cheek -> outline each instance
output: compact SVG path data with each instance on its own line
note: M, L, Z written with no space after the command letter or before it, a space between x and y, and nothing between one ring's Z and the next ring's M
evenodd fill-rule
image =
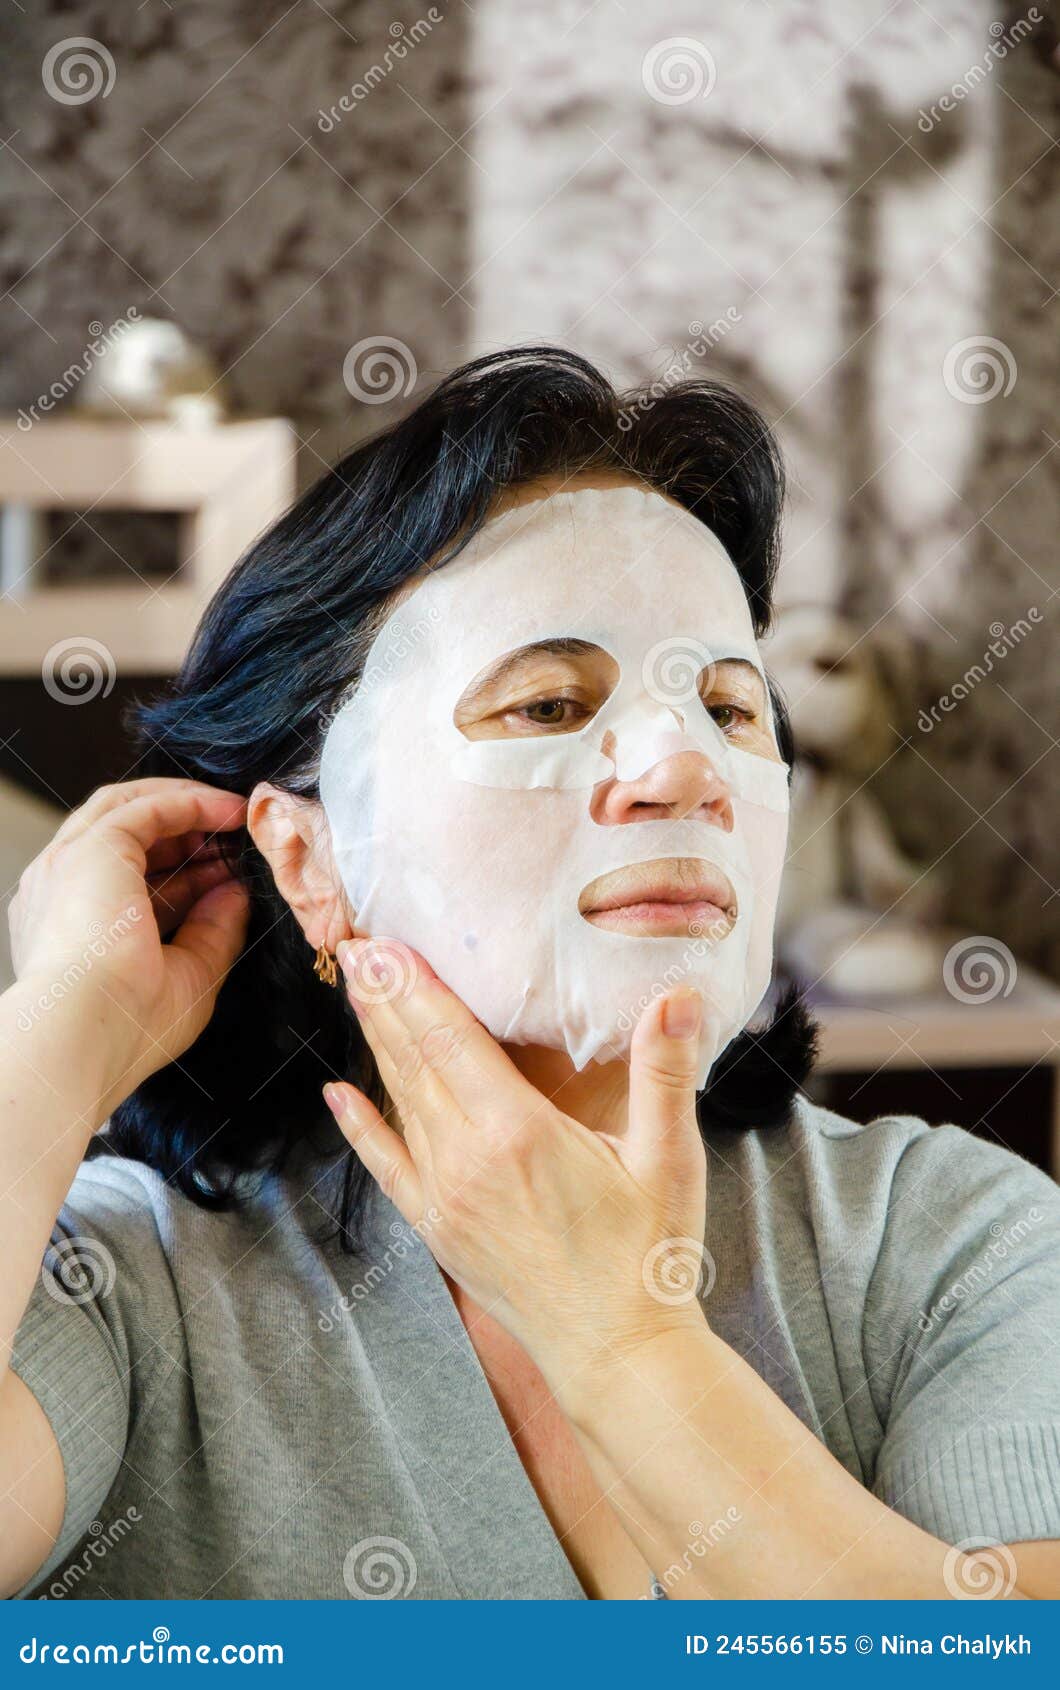
M425 762L403 780L394 765L379 782L376 818L380 848L386 851L391 869L399 873L411 865L428 870L457 921L464 912L493 905L502 919L512 922L512 939L519 939L515 924L540 922L546 896L553 897L564 858L588 809L588 791L566 792L551 789L515 790L481 786L456 778L442 758L435 763Z
M788 817L787 812L769 810L736 798L733 803L735 826L745 842L754 894L754 913L749 941L749 971L759 970L771 964L774 919L786 852Z

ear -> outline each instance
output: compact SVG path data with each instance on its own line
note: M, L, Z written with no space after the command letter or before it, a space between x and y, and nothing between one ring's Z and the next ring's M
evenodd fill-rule
M280 894L292 909L311 948L324 945L332 954L340 941L353 935L353 918L334 864L329 830L321 803L304 798L264 782L254 788L248 801L247 828L256 846L268 863Z

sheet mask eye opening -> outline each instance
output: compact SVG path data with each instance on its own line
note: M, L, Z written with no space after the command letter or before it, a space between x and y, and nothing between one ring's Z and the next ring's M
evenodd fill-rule
M481 669L465 687L453 709L453 724L468 741L545 737L560 734L575 736L585 732L613 693L620 679L619 665L610 653L594 642L562 633L513 648ZM554 706L560 707L553 719L546 715L534 719L534 708L545 711Z

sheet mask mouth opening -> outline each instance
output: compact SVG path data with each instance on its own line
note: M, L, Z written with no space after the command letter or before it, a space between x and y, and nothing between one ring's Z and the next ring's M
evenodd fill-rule
M719 943L732 929L738 917L738 901L730 878L717 866L699 858L659 858L616 869L588 883L578 900L579 915L599 930L641 937L693 937Z

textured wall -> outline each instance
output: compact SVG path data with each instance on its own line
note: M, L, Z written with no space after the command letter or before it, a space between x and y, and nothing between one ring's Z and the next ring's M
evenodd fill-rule
M31 15L4 17L5 134L17 129L6 158L0 225L6 347L0 405L27 405L84 348L91 319L108 326L130 309L176 319L218 357L237 410L293 416L301 422L323 457L359 426L342 374L346 349L368 333L398 336L421 349L424 380L459 361L467 342L467 309L449 284L467 271L468 159L456 140L469 122L465 83L470 13L457 6L326 130L318 122L394 45L392 8L378 4L327 7L305 0L184 0L171 8L159 0L110 0L104 5L37 0ZM91 37L109 51L115 67L111 92L69 105L45 93L41 65L49 47L73 36Z
M740 315L699 365L731 372L760 396L781 427L800 484L791 521L784 597L842 597L916 680L903 719L913 748L892 760L881 780L908 845L952 867L954 916L1060 968L1060 855L1057 851L1057 615L1060 458L1056 450L1057 288L1060 284L1060 154L1055 145L1059 80L1026 45L1008 53L995 9L958 0L949 3L744 5L565 8L570 32L521 20L517 0L485 9L475 30L476 103L492 110L476 133L490 175L473 178L477 346L537 335L564 339L623 372L664 374L696 338L688 326ZM1003 648L992 675L924 733L917 716L985 656L992 639ZM654 42L691 37L655 60L654 87L669 96L714 82L708 95L675 103L645 96L641 74ZM1034 606L1041 616L1028 637L996 641ZM1002 391L977 403L993 382L979 350L999 369ZM963 89L933 121L930 108L958 81Z
M503 0L436 8L446 16L325 134L317 121L401 33L392 11L377 5L191 3L42 4L28 17L8 12L6 175L0 207L6 348L0 404L26 405L83 346L89 319L110 322L131 305L177 317L221 359L239 408L293 414L307 435L307 466L391 414L389 405L356 406L341 379L345 351L363 336L394 336L409 346L424 383L465 354L518 341L557 338L591 355L622 379L665 372L674 359L738 377L778 418L797 476L784 596L842 598L906 664L915 684L902 719L912 742L882 776L907 844L946 857L954 872L953 914L1060 969L1056 668L1060 462L1055 404L1060 175L1056 114L1060 81L1027 44L1005 52L1001 8L964 0L791 0L719 5ZM74 106L45 93L39 67L50 45L77 33L107 44L117 71L111 94ZM1033 607L1042 619L927 733L915 721ZM988 399L959 344L991 337L1001 390ZM955 83L950 110L924 116Z

